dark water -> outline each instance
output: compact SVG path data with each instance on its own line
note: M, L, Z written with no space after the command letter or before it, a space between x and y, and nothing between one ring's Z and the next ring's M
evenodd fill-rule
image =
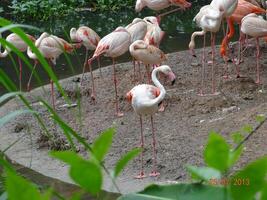
M147 9L146 9L141 13L135 13L133 8L114 13L113 12L98 13L96 12L82 11L75 15L67 16L61 19L53 19L44 22L32 21L23 22L23 23L35 26L39 28L41 32L34 32L31 30L24 30L28 33L37 37L44 31L51 33L64 38L68 40L68 34L71 27L78 27L81 25L85 25L90 27L93 29L102 37L114 30L117 27L126 25L131 22L134 17L144 17L156 14ZM201 5L205 5L205 1L197 2L193 2L192 8L186 11L174 13L163 18L161 24L162 29L166 32L165 38L164 38L160 47L165 53L175 52L187 49L191 34L196 28L192 21L193 18L198 11ZM78 50L76 55L68 55L73 67L72 69L62 54L57 61L57 65L54 70L59 79L65 78L82 72L82 65L84 58L84 49L82 48ZM0 60L0 66L12 79L19 86L18 71L18 67L13 67L10 57L8 57ZM45 71L38 67L37 71L43 83L38 83L33 77L32 86L36 87L49 82L49 79ZM25 88L31 71L25 66L23 69L23 82L22 84L24 90ZM9 14L4 17L17 23L22 23L19 18L19 16L13 16ZM129 54L127 54L118 58L118 62L124 62L130 60ZM111 64L110 59L102 57L101 61L102 67ZM201 38L196 39L197 47L202 47ZM0 86L0 95L5 92L3 86ZM16 63L17 63L16 55L12 54ZM221 34L217 38L217 42L221 39Z

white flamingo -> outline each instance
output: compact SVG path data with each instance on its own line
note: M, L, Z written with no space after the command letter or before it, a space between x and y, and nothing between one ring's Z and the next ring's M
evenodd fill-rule
M165 96L166 92L162 84L158 81L157 76L157 72L161 72L167 76L174 85L175 80L175 76L170 67L166 65L162 65L162 66L155 68L152 73L152 80L155 86L146 84L137 85L127 93L126 98L131 104L135 112L140 116L141 136L141 148L144 148L144 142L143 129L142 116L147 115L151 116L151 120L153 139L152 143L153 147L153 169L149 176L155 177L161 174L157 171L156 146L156 139L153 120L153 116L157 111L159 106L163 100ZM141 154L141 171L136 178L140 179L145 177L143 166L143 151Z

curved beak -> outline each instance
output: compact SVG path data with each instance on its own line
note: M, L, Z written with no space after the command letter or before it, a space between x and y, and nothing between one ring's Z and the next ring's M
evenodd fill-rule
M176 78L175 74L172 72L171 71L168 75L169 80L170 80L172 85L174 85Z

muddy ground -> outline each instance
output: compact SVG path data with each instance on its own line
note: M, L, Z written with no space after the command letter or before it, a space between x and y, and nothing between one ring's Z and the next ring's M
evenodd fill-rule
M216 84L219 95L201 97L197 95L200 85L201 59L201 50L196 51L197 58L192 57L188 51L173 53L168 55L168 59L164 64L170 65L177 77L175 85L166 84L167 94L165 102L166 110L155 115L155 124L158 141L158 167L161 174L158 178L146 178L142 180L136 180L132 177L138 174L139 166L138 159L130 163L119 178L118 183L123 193L140 190L146 185L153 182L180 181L186 181L190 180L185 168L186 164L203 166L203 150L210 131L215 130L221 133L227 140L231 142L231 133L238 130L248 123L256 127L255 117L259 114L267 114L267 96L266 92L267 78L267 45L261 44L262 84L258 85L254 83L256 62L255 57L255 47L249 47L245 54L244 62L240 65L242 74L247 77L236 79L235 74L235 67L234 63L229 63L231 78L227 80L222 78L224 62L220 57L216 56L215 64L216 68ZM119 83L119 96L121 109L124 113L124 117L118 119L114 114L114 91L112 75L112 70L110 66L102 69L103 77L100 77L99 71L94 71L97 94L97 101L95 105L90 98L91 91L90 86L90 77L87 73L84 86L80 88L82 111L82 129L77 116L77 108L59 108L59 106L65 104L64 100L57 92L57 112L64 119L90 143L104 130L112 126L116 126L117 130L112 147L105 161L106 166L112 169L120 157L129 150L139 145L139 137L140 131L139 118L134 112L130 104L125 100L124 96L135 84L132 80L133 70L132 63L123 63L116 66ZM66 181L70 181L67 174L67 166L49 157L46 153L51 149L67 149L69 146L59 128L50 121L48 113L37 101L35 97L39 96L49 99L49 87L45 86L46 93L40 88L32 91L28 96L36 110L41 113L47 127L55 136L56 142L47 141L42 135L42 131L34 118L28 115L18 117L13 121L0 130L0 145L1 151L22 136L24 138L7 151L8 156L18 162L42 173ZM251 161L267 153L267 124L264 124L245 144L245 150L235 169L239 168ZM151 170L152 164L152 137L149 116L144 123L145 145L145 171L147 175ZM77 94L76 90L79 85L79 75L62 81L64 89L73 102L77 102ZM21 104L18 100L14 99L0 109L0 117L8 112L21 108ZM207 73L206 93L211 93L210 80L211 74ZM104 188L108 190L114 190L107 179ZM83 148L79 145L78 149L81 154L85 153ZM211 66L207 66L207 72L210 72ZM141 67L144 75L145 68Z

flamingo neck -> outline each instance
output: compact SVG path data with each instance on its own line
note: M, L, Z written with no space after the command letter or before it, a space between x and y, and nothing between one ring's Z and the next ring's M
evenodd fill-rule
M37 58L36 54L34 54L29 46L28 45L27 51L27 55L32 59L36 60ZM43 39L47 37L47 35L40 35L42 36L38 38L35 43L35 47L38 48L39 48L41 43Z
M156 68L152 71L152 80L156 87L159 88L160 92L160 95L151 101L151 103L152 105L159 104L164 98L166 94L166 91L162 84L160 83L157 77L157 73L162 70L160 68L160 67Z
M9 52L6 48L3 53L2 51L1 53L1 41L0 43L0 58L6 57L8 54ZM2 34L0 32L0 38L2 38Z

